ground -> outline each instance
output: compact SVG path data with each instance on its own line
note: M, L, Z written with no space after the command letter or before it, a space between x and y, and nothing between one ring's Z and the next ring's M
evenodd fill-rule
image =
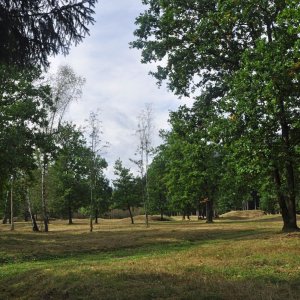
M232 299L300 299L300 233L281 233L282 222L279 216L265 216L252 219L230 219L222 218L211 224L195 220L183 221L179 218L165 222L154 221L150 222L150 228L146 228L141 217L136 218L137 224L131 225L129 219L119 220L100 220L93 233L89 233L88 220L74 220L75 225L68 225L62 220L51 221L49 233L31 233L29 224L18 222L14 232L9 232L9 225L0 225L0 299Z

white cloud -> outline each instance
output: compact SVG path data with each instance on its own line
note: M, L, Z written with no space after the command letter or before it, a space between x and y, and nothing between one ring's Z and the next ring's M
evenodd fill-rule
M134 135L137 125L137 116L147 103L153 103L155 129L157 134L159 129L167 127L168 112L175 109L184 102L167 91L165 87L158 89L154 78L148 75L151 66L140 64L140 54L137 50L129 49L129 42L134 40L133 33L135 27L134 23L135 19L143 10L142 4L135 0L101 0L97 6L96 13L96 23L91 29L90 34L79 46L72 48L68 57L58 56L52 59L52 68L56 69L59 64L69 64L77 74L86 78L86 84L83 91L83 96L81 100L71 105L65 118L82 125L88 117L90 112L100 109L104 135L102 140L110 142L110 146L104 155L109 164L108 176L112 178L114 161L120 157L125 165L133 167L128 158L133 158L137 145L137 139ZM154 141L158 144L158 137Z

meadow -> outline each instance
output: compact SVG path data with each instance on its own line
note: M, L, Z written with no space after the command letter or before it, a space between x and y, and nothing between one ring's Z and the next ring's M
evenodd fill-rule
M51 221L49 233L32 233L29 223L17 222L15 231L11 232L8 225L0 225L0 299L220 299L300 299L300 233L281 233L282 222L280 216L265 216L253 218L221 218L212 224L207 224L202 220L183 221L179 217L165 222L152 220L148 229L143 223L143 218L138 216L133 226L128 219L118 220L101 220L94 228L94 232L90 233L87 220L76 219L74 225L67 225L65 220L57 220Z

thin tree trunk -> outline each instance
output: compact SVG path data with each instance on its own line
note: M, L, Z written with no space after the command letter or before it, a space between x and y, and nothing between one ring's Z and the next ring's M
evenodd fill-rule
M6 199L5 203L4 212L3 221L2 219L2 224L7 224L8 218L9 220L8 207L9 195L9 191L7 191Z
M127 206L130 216L131 220L131 224L134 224L134 221L130 206L130 205Z
M31 205L30 201L29 190L27 190L27 200L28 210L32 223L32 229L34 232L38 232L39 230L38 226L36 222L36 220L34 216L34 214L32 214Z
M71 225L73 224L72 217L72 209L69 203L68 210L68 224Z
M28 222L28 211L26 208L24 211L24 222Z
M98 224L98 216L99 212L98 209L95 209L95 224Z
M90 197L91 197L90 202L91 200L90 205L90 218L89 222L90 228L90 232L94 231L93 230L93 195L92 184L91 182L91 186Z
M213 221L213 213L214 215L213 207L213 203L212 198L209 198L207 202L206 203L206 223L212 223Z
M72 215L72 210L71 201L70 192L68 195L68 224L71 225L73 224Z
M48 224L47 204L46 197L46 184L45 180L46 174L46 165L47 165L46 161L46 157L44 154L43 158L42 171L42 181L41 186L42 184L41 191L42 209L43 213L44 231L47 232L49 231Z
M13 217L14 219L13 210L13 179L11 179L11 188L10 197L11 195L10 200L10 205L11 211L10 209L11 215L10 217L11 221L11 229L9 230L13 231L14 229L14 221Z
M145 154L146 164L145 177L146 189L145 206L145 215L146 227L149 227L149 222L148 211L149 195L148 178L148 150L146 146L146 156Z

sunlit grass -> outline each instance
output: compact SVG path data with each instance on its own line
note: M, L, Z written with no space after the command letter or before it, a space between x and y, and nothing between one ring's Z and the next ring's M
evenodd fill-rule
M203 221L182 221L178 218L170 222L152 222L150 228L146 228L141 217L136 224L132 225L126 220L100 220L93 233L89 233L88 220L75 220L75 225L67 225L65 221L51 221L49 233L31 233L29 224L17 223L15 232L9 232L9 226L0 225L0 299L282 299L300 299L300 233L284 234L280 232L281 226L280 217L266 216L260 219L235 221L229 220L219 220L212 224L207 224Z

